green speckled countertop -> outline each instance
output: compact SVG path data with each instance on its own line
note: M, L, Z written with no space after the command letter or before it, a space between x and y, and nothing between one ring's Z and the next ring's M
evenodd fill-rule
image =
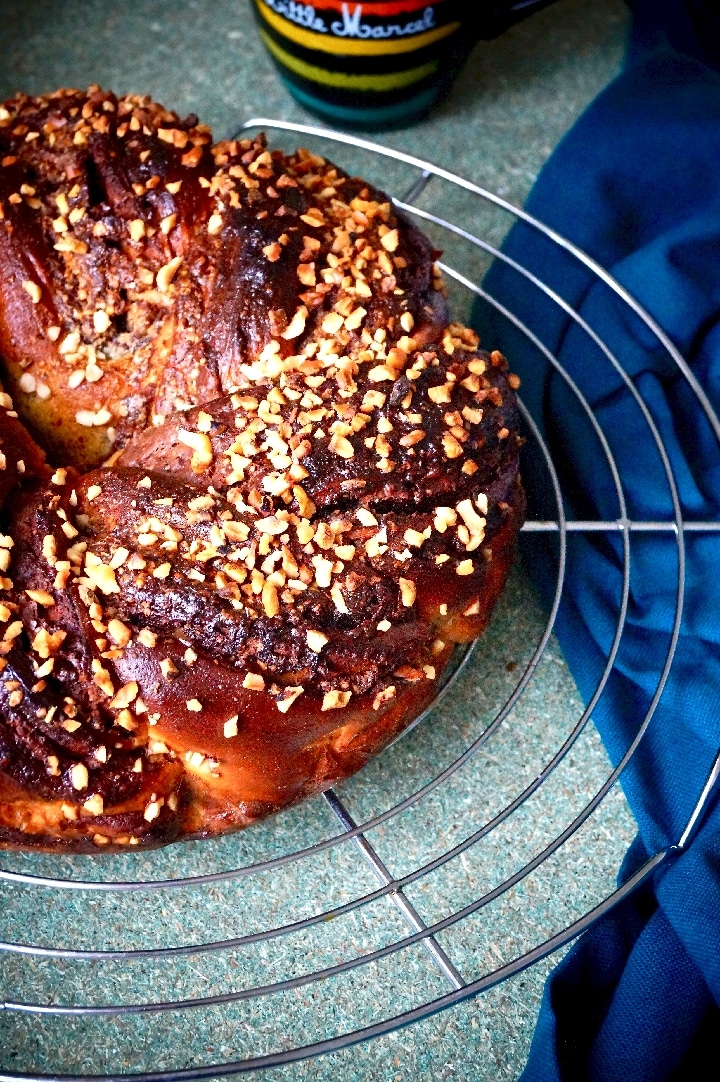
M285 93L256 37L248 0L66 1L0 2L0 100L19 90L33 93L96 81L119 92L147 93L180 112L195 112L221 136L232 134L244 119L257 115L314 123ZM181 1012L77 1018L0 1010L0 1075L94 1074L165 1070L238 1060L359 1028L445 994L450 988L419 943L351 971L267 996ZM620 67L627 16L622 0L561 0L494 42L478 44L448 101L416 127L381 136L385 144L440 164L521 205L545 159L576 117ZM214 941L271 928L339 906L378 887L352 844L340 844L270 871L188 890L129 893L73 892L0 881L0 940L69 948L145 948ZM128 1003L201 997L285 979L376 950L409 934L390 899L384 898L299 932L223 952L192 955L176 961L78 961L0 953L0 993L12 1002ZM395 878L407 875L478 830L535 778L582 713L572 680L553 639L520 699L481 749L447 780L399 816L372 829L367 836ZM525 1060L545 977L557 954L477 997L404 1029L339 1052L247 1076L259 1082L517 1079ZM357 822L365 821L421 787L475 740L509 696L543 633L544 620L521 569L517 570L468 672L428 719L338 792ZM622 795L614 789L598 811L556 855L489 905L438 934L438 941L467 981L490 971L570 923L607 895L634 827ZM428 924L454 913L526 863L568 824L609 773L599 739L590 725L552 776L515 814L451 862L408 885L405 895ZM339 833L339 826L321 797L235 838L107 859L3 855L0 866L18 872L85 879L156 879L208 873L266 860ZM504 226L486 220L462 193L429 189L421 204L500 240ZM413 178L406 166L337 148L336 159L401 196ZM476 252L463 256L468 275L483 270Z

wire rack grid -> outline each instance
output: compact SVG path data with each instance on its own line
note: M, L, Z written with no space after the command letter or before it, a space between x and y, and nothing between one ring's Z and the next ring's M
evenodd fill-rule
M544 477L555 513L525 523L522 544L531 550L538 537L555 544L555 590L548 614L535 613L522 576L510 587L488 634L475 647L459 650L439 697L409 737L341 788L236 837L175 847L161 852L99 859L6 854L0 874L0 904L5 932L0 947L0 1047L15 1048L12 1062L0 1060L0 1079L132 1078L160 1082L208 1078L279 1066L385 1034L486 991L568 943L686 846L720 775L718 759L679 838L656 854L619 889L612 882L624 844L616 846L607 866L593 867L592 852L621 822L633 828L617 783L651 722L670 673L683 615L686 534L718 532L720 521L685 521L673 471L650 406L597 331L542 280L498 249L508 225L521 220L579 261L641 321L699 401L714 439L720 440L720 422L685 362L657 324L607 272L569 242L500 197L441 168L353 136L273 120L253 119L244 128L267 128L324 145L343 144L380 172L385 189L407 192L398 204L452 255L440 264L458 303L480 296L531 342L579 405L595 438L617 506L617 516L599 521L572 516L552 450L522 403L527 458ZM524 286L560 308L625 385L654 443L673 513L665 522L636 518L628 502L625 469L583 391L526 323L482 289L482 274L492 260L500 260L523 279ZM657 665L655 691L623 755L611 766L589 722L618 661L633 583L633 536L661 531L675 543L674 623ZM574 538L606 538L620 553L615 626L608 640L603 673L587 705L575 696L552 636ZM151 1037L171 1022L175 1052L159 1055ZM548 722L546 698L555 696L563 703L558 724ZM450 221L433 210L441 200L455 210Z

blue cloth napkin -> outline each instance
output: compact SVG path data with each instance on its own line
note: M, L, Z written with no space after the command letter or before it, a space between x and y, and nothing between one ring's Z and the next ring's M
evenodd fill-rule
M699 0L642 0L635 5L635 29L625 71L590 107L546 164L526 209L590 254L637 298L680 350L717 411L720 407L720 75L712 66L720 56L720 20ZM720 1006L720 810L713 799L689 846L664 861L656 875L581 938L549 978L523 1082L590 1079L602 1082L716 1078ZM652 714L658 679L673 636L679 573L678 545L672 534L632 533L628 613L611 678L592 714L611 758L617 765L650 712L648 727L621 780L640 830L619 874L622 882L652 855L678 843L720 748L720 534L687 533L683 616L669 680ZM695 394L661 344L628 306L573 257L527 225L518 224L503 247L506 254L534 272L582 315L608 345L651 412L677 485L683 518L696 521L720 519L720 446ZM569 372L597 417L617 464L630 520L673 520L671 485L653 434L626 382L571 318L508 267L495 262L484 288L523 320ZM477 302L474 321L484 341L502 344L523 381L523 397L554 453L569 511L578 518L616 520L622 512L604 450L577 396L536 347L487 302ZM583 696L590 702L612 646L622 594L623 549L620 536L584 534L569 540L567 579L555 632ZM556 583L557 539L533 538L529 564L541 591L549 598ZM529 460L524 469L532 516L555 518L546 475Z

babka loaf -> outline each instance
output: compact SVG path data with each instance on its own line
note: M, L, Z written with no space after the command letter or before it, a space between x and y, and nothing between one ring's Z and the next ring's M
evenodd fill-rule
M432 698L454 645L479 635L506 580L525 506L518 473L516 382L500 352L480 352L475 333L448 320L442 284L428 240L377 189L306 150L287 156L257 138L213 143L209 129L141 97L118 97L94 87L7 101L0 114L0 485L0 845L93 852L159 844L235 830L355 772L411 722Z

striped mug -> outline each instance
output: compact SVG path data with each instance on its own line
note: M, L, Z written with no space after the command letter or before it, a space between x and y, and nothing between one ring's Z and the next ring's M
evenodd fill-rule
M360 4L343 0L316 0L306 3L295 0L253 0L260 35L291 94L307 109L338 126L378 129L406 124L426 113L448 88L476 40L477 14L467 15L476 6L460 0L368 0Z

